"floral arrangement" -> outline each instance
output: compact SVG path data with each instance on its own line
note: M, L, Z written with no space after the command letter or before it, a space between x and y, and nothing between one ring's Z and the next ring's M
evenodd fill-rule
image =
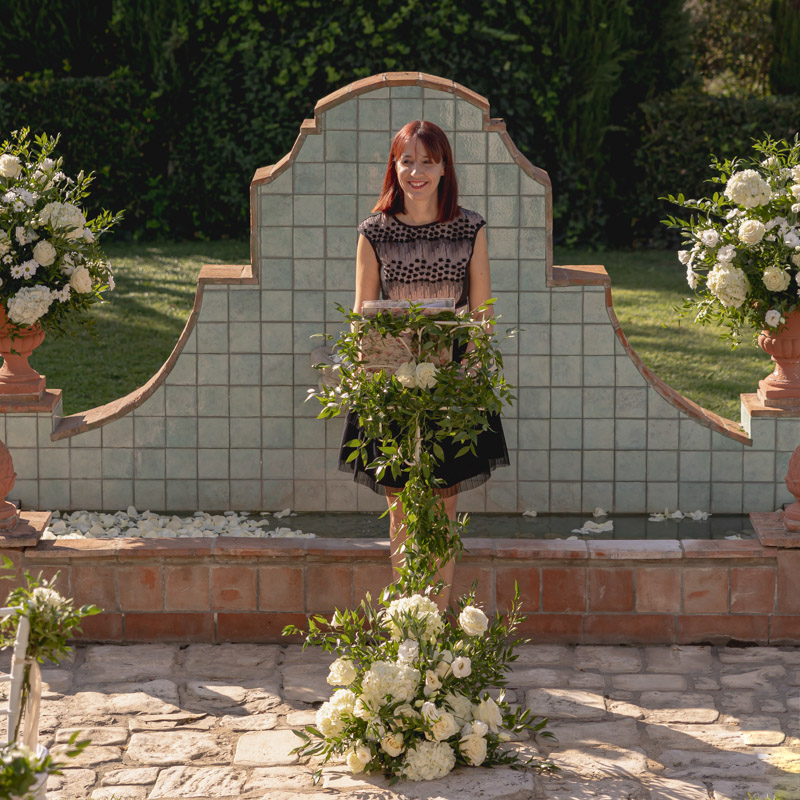
M45 748L38 748L37 752L26 746L12 741L0 747L0 797L4 800L12 798L24 798L33 797L32 792L50 775L62 775L61 769L68 764L54 759ZM70 758L76 756L89 744L88 740L77 742L79 732L75 731L71 736L64 754Z
M339 656L331 665L327 683L340 687L316 713L316 724L294 732L304 741L295 752L322 757L314 779L318 781L324 764L339 755L353 773L381 771L396 780L430 780L444 777L457 765L479 766L505 765L552 770L554 765L522 757L512 742L527 730L544 737L553 736L544 730L547 720L533 718L528 711L512 711L501 690L495 701L488 690L503 687L518 641L508 640L520 623L518 592L504 623L499 613L492 624L470 595L460 600L452 622L428 597L418 594L404 596L387 589L376 610L368 596L357 611L336 611L329 624L325 617L312 617L305 645L316 645Z
M102 293L114 289L113 273L100 248L98 239L122 218L107 211L88 221L79 203L87 196L92 177L81 172L75 180L63 174L61 158L51 158L59 139L42 135L29 139L29 129L22 128L0 144L0 303L6 310L12 336L21 327L39 324L47 331L63 333L69 323L91 324L88 319L79 314L103 297Z
M6 599L5 606L16 609L15 613L0 620L0 647L13 646L20 618L24 616L28 617L30 628L27 651L27 661L24 672L22 702L23 713L20 717L17 730L8 738L14 742L18 738L25 714L35 717L38 723L38 698L33 698L32 685L39 685L38 664L48 661L58 664L63 657L72 651L68 641L74 631L80 631L80 622L84 617L99 614L101 610L92 604L75 609L72 599L65 598L53 588L59 574L47 581L41 574L35 577L26 571L24 575L24 584L13 589ZM24 722L28 734L25 744L32 748L38 732L31 719ZM3 568L10 570L14 569L12 561L3 555Z
M404 589L409 592L421 592L427 587L439 561L445 563L462 549L457 527L450 523L434 490L436 486L435 467L444 459L443 442L458 444L457 456L474 451L479 433L490 428L490 417L515 400L501 372L503 363L493 319L474 321L446 310L436 314L418 304L411 304L406 311L382 311L369 318L338 307L350 324L339 336L335 346L338 362L332 366L320 363L319 368L336 371L336 380L322 381L320 388L309 390L309 398L315 397L323 404L319 418L331 418L350 409L358 416L362 436L345 444L352 449L348 460L360 458L365 465L374 468L379 479L389 470L395 478L405 473L407 480L398 500L411 512L406 515L407 544L405 548L406 570ZM389 343L403 340L408 353L406 362L381 367L371 358L381 339ZM378 442L380 455L372 460L368 455L372 442ZM476 319L488 313L492 300L475 312ZM465 515L458 522L463 527L468 523ZM516 333L509 328L506 338Z
M765 328L776 328L784 324L787 316L798 304L800 263L800 136L791 143L768 138L752 145L756 155L748 159L712 160L712 167L720 173L710 181L725 187L710 198L687 199L681 194L664 198L692 213L688 220L669 216L663 221L668 227L680 229L684 247L678 254L680 262L686 267L687 282L696 295L684 302L683 315L693 314L696 323L723 325L728 329L723 335L738 345L743 329L752 328L755 334Z

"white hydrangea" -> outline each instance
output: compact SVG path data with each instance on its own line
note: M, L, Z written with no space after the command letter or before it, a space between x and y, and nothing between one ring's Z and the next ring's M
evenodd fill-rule
M52 294L48 287L39 285L31 287L23 287L12 297L8 300L7 309L9 319L16 324L29 326L35 324L48 310L52 302Z
M415 696L421 677L419 670L405 663L396 663L384 661L377 661L372 664L362 680L362 691L360 701L374 711L387 702L404 702L408 702Z
M769 185L756 170L749 169L734 173L729 179L724 192L725 196L733 202L745 208L751 208L768 203L771 198L771 191Z
M711 292L725 308L739 308L745 302L750 286L744 271L738 268L729 265L717 263L707 276L707 286Z
M736 253L736 250L734 246L730 244L727 244L720 248L717 253L717 259L721 262L727 263L733 260Z
M415 781L432 780L444 777L452 771L456 761L454 752L446 742L419 741L415 748L407 751L403 770L403 774L406 779Z
M69 239L75 239L83 237L83 233L86 220L81 208L69 203L52 202L47 204L38 215L42 224L50 224L54 229L72 228L65 236Z
M338 689L328 702L323 703L316 715L316 727L325 737L333 737L339 735L345 727L345 721L342 716L346 714L352 715L355 707L356 697L354 693L346 689Z
M418 594L408 597L400 598L391 602L388 608L383 612L385 624L394 640L399 641L402 635L394 620L402 618L409 615L423 622L424 626L423 638L429 641L435 641L443 629L444 625L441 617L441 613L435 603L430 599Z
M35 588L32 592L32 602L34 606L40 610L44 610L55 609L64 602L64 597L54 590L48 587L41 586Z
M771 266L766 268L762 277L763 284L769 291L774 292L784 291L788 287L791 280L791 274L787 271L775 266Z

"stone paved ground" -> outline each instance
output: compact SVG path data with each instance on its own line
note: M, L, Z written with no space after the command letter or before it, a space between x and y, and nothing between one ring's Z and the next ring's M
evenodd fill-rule
M402 798L550 800L746 800L749 791L763 798L779 790L784 800L800 800L800 648L616 647L539 645L523 647L510 681L512 699L549 718L559 741L549 754L562 770L555 778L511 770L465 769L435 783L387 785L383 778L358 780L337 768L327 769L323 786L312 787L310 766L288 753L297 741L289 729L313 721L315 707L329 696L326 656L316 651L302 652L297 645L187 645L87 646L78 648L71 665L43 673L48 686L41 724L44 744L57 746L79 727L93 742L61 777L50 779L49 800L208 798L392 800Z

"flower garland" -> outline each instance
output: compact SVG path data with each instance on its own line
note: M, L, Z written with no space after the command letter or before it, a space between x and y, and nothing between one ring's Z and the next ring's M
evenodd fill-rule
M685 300L682 315L692 314L696 323L724 325L728 330L722 335L738 345L744 328L752 328L755 335L766 327L776 328L785 322L785 315L796 308L800 289L800 135L791 142L766 139L753 145L756 156L745 160L712 158L712 166L719 174L710 181L725 187L710 198L686 199L682 194L662 198L693 213L688 220L669 215L663 222L666 226L680 230L684 245L678 256L686 271L687 283L696 295Z
M459 599L452 615L443 614L429 595L442 587L433 583L437 567L456 557L462 546L457 527L448 519L436 493L435 466L444 459L442 443L448 441L461 445L457 455L475 451L478 433L489 428L489 417L514 399L501 373L502 359L491 320L477 324L448 311L432 317L416 304L398 314L383 312L372 318L344 312L351 326L337 338L337 361L318 388L309 392L324 405L319 417L330 418L350 408L358 417L361 435L347 444L352 450L349 459L359 458L378 475L406 476L406 484L398 497L406 513L405 563L396 582L384 590L376 608L369 594L357 610L337 610L330 621L318 616L311 618L304 646L318 646L338 656L331 666L327 682L339 688L317 713L316 724L296 733L303 741L296 752L320 756L323 764L340 755L353 773L381 771L395 780L431 780L448 774L456 765L509 765L553 769L553 765L521 757L511 740L528 730L546 737L545 722L518 708L513 714L502 690L518 642L512 638L521 620L518 591L505 619L498 613L493 623L475 602L474 593ZM394 366L377 364L364 353L397 352L399 342L411 358ZM368 459L368 445L378 442L378 458ZM443 352L461 355L458 360L442 357ZM291 625L284 633L301 633ZM463 515L457 522L464 527L468 519Z

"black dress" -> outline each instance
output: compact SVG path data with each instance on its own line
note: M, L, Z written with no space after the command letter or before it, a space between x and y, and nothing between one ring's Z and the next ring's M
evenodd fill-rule
M477 212L461 209L457 217L449 222L409 226L390 214L380 213L367 217L357 229L373 246L379 265L381 292L384 299L402 299L413 300L455 297L457 307L468 304L469 286L469 266L478 232L486 223ZM499 415L489 415L491 428L478 436L476 454L466 453L456 459L455 455L462 445L443 441L444 460L436 468L435 475L445 483L438 487L443 495L448 496L474 488L486 482L496 467L509 465L509 458ZM398 489L404 485L404 476L394 479L389 471L377 482L373 470L365 469L359 457L347 463L346 458L352 451L343 444L361 436L357 417L350 411L346 418L339 458L339 469L353 474L355 480L379 494L386 494L385 488ZM378 442L372 442L368 448L369 462L378 455Z

